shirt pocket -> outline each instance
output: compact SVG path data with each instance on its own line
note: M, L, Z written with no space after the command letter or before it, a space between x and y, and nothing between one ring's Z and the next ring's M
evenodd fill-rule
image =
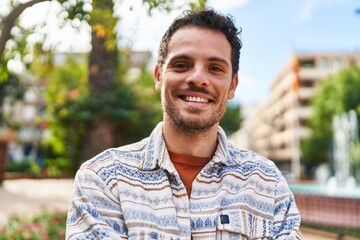
M260 216L257 216L245 210L224 210L219 213L217 221L217 234L216 232L217 239L236 239L240 240L261 239L272 239L273 235L272 236L273 221Z

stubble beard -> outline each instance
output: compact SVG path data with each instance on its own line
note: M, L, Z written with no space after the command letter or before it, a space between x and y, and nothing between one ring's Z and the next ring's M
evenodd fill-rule
M199 110L194 110L189 113L193 116L186 117L181 114L181 110L175 107L175 105L170 98L170 96L162 92L161 97L162 107L164 112L170 120L173 125L179 130L184 133L188 133L195 134L204 133L210 130L213 126L219 122L225 113L227 106L227 102L225 101L220 103L219 107L210 115L212 116L207 116L204 118L202 118L198 115L202 112ZM171 96L177 96L177 93L171 93Z

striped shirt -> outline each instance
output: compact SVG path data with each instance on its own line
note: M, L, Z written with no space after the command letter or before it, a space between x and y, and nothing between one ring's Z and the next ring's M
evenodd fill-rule
M251 151L240 150L229 143L223 130L219 127L218 134L218 146L213 157L197 176L192 184L191 197L187 195L185 187L169 157L165 144L162 131L162 123L159 123L148 138L134 144L107 150L84 163L76 174L67 220L66 239L213 239L301 239L300 228L300 217L292 194L283 176L272 162Z

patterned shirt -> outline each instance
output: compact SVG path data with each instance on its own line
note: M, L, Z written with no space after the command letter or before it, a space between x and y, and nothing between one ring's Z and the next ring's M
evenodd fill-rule
M147 138L134 144L107 150L84 163L76 174L71 202L68 213L66 239L195 239L301 239L300 228L300 217L292 194L284 178L272 161L268 160L253 152L238 149L229 143L223 130L219 126L218 133L218 146L213 157L197 176L193 183L190 197L186 194L186 189L169 157L164 141L161 122Z

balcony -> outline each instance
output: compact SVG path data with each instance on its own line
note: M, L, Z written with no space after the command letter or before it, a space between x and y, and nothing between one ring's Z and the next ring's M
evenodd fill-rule
M333 69L329 68L325 69L315 68L301 68L299 72L299 77L302 79L323 79L327 77L332 74L334 74L339 70L337 69Z

